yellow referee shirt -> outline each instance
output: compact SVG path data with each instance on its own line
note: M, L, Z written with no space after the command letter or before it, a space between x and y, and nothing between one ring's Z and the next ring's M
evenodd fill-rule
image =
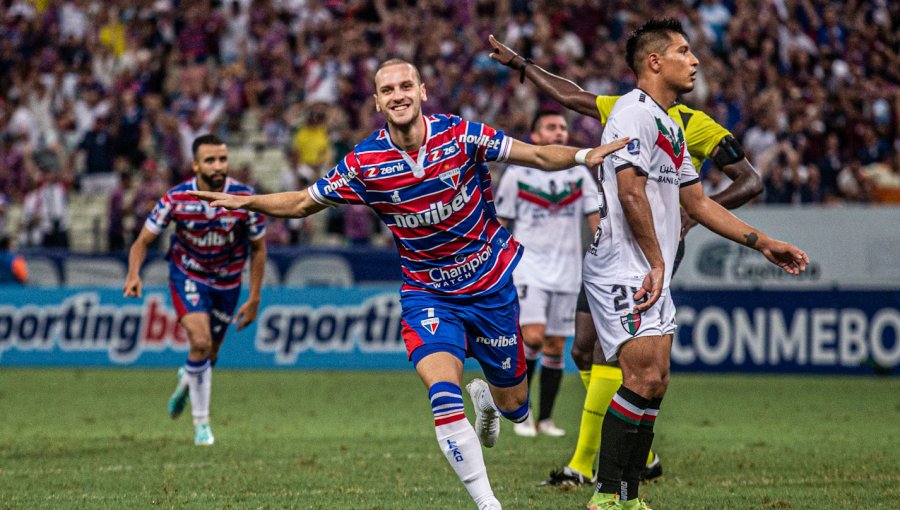
M716 147L725 136L731 134L728 130L720 125L704 112L689 107L680 103L675 103L666 111L682 128L693 163L698 172L705 160L709 158ZM596 96L596 105L600 114L600 120L605 126L613 106L620 96Z

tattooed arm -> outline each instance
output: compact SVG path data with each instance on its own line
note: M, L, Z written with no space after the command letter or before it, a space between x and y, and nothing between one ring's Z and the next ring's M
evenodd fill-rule
M705 226L710 230L724 237L759 251L769 260L790 274L798 274L804 270L809 260L804 251L788 243L774 239L752 226L745 223L719 204L710 199L703 193L702 187L698 182L681 188L680 197L682 205L690 216Z

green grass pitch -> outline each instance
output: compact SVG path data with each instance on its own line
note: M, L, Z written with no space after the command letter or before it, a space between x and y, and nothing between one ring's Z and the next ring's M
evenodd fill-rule
M213 447L193 447L189 414L175 421L166 417L165 404L174 384L175 370L4 369L0 369L0 509L194 509L466 509L475 507L436 446L425 390L412 371L386 373L216 370L211 421L218 442ZM661 453L666 476L642 488L655 509L900 509L900 378L751 376L675 374L658 422L655 448ZM584 391L577 377L567 376L556 408L557 423L570 431L566 438L518 438L505 422L498 445L484 454L494 489L506 509L580 509L590 497L591 487L563 491L535 486L552 469L566 463L574 447Z

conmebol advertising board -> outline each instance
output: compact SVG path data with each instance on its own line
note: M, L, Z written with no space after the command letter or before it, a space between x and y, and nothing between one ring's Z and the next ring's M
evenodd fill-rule
M898 373L900 361L900 291L705 291L675 291L679 327L672 351L673 370L820 373ZM0 289L0 366L177 366L183 363L188 347L165 289L148 289L144 300L124 299L119 291L104 289L7 289ZM400 335L400 306L396 287L329 289L322 288L265 290L257 324L241 332L230 330L217 366L249 368L402 369L410 367ZM512 343L521 339L507 337L482 341Z

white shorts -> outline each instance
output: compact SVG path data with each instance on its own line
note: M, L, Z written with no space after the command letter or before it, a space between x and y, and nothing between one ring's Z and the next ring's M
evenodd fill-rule
M559 336L566 337L574 335L575 327L575 311L578 293L565 293L548 291L529 285L517 285L520 309L519 325L545 324L545 336Z
M632 339L640 337L668 335L674 333L676 328L675 317L676 312L669 288L664 289L659 299L650 309L640 313L632 313L635 303L633 297L639 288L620 285L594 284L585 282L585 288L593 320L606 358L609 362L617 359L618 352L622 345Z

